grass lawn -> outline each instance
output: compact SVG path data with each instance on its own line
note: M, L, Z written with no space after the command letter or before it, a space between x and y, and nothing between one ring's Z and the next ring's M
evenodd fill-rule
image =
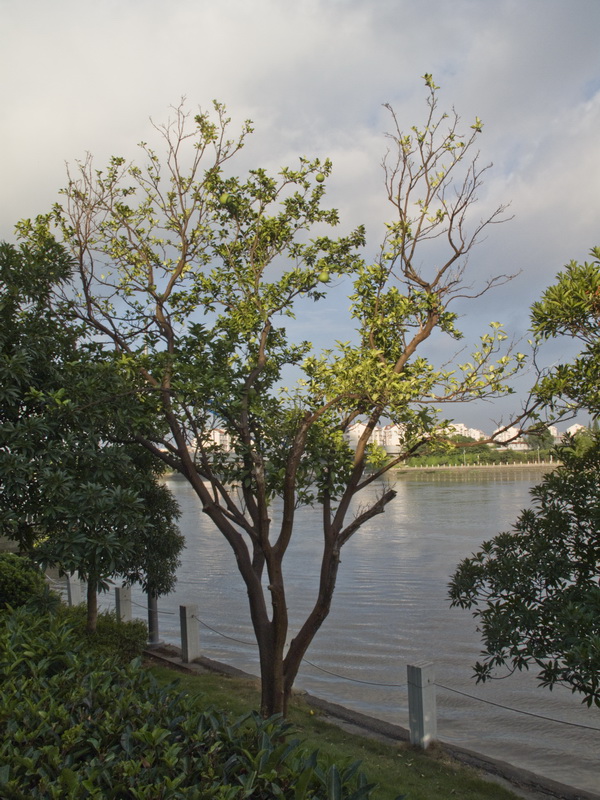
M507 800L518 797L503 787L483 779L475 771L453 761L439 748L430 748L426 754L404 743L386 744L351 734L328 722L306 704L300 696L294 696L288 717L294 728L294 735L301 739L309 751L317 749L340 765L358 760L362 761L362 769L370 780L380 785L374 794L374 800L394 800L405 795L407 800L437 800L454 797L464 800ZM197 699L201 707L212 706L238 716L259 707L259 692L254 681L211 673L190 674L176 673L168 668L152 665L151 670L161 682L168 683L177 678L180 682L180 688Z

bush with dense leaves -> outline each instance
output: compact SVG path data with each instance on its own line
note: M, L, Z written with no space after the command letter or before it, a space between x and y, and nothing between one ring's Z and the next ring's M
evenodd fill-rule
M345 768L323 762L316 753L308 754L289 735L289 726L277 718L262 720L255 714L235 720L209 708L201 710L174 686L162 687L137 662L124 666L109 659L102 661L88 650L86 643L63 616L33 617L21 609L0 616L0 796L5 800L61 799L132 800L226 800L286 798L300 800L311 798L357 800L370 797L373 789L355 763Z
M106 611L99 614L97 620L96 632L91 633L86 630L86 607L82 605L69 607L63 606L60 611L61 615L72 624L79 636L85 640L87 647L92 649L98 656L104 656L116 658L119 662L124 664L141 655L147 643L148 632L146 623L139 619L123 622L118 619L114 611Z
M43 573L27 559L13 553L0 553L0 609L10 606L16 608L25 604L37 596L43 595L46 585Z

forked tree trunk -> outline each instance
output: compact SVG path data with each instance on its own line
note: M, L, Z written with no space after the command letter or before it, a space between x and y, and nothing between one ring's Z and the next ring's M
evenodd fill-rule
M287 610L280 614L274 606L272 621L266 631L255 631L259 647L261 676L261 715L266 718L275 714L286 716L295 680L305 654L322 624L328 616L335 587L340 560L339 553L335 548L326 547L323 558L319 591L314 607L296 636L290 643L286 653L285 644L288 632ZM281 598L285 597L282 587Z
M277 656L274 652L274 648L270 643L260 648L261 698L260 714L264 719L276 714L281 714L285 716L287 712L287 703L288 699L285 695L284 691L283 658Z
M262 627L255 626L255 633L259 647L261 666L261 714L267 717L276 713L286 715L295 680L305 654L323 623L329 615L340 563L341 546L368 520L381 513L396 494L395 490L389 489L368 509L343 530L329 528L325 536L321 565L318 593L313 608L284 653L288 629L287 607L280 560L272 566L272 573L277 580L275 585L271 585L273 617L269 625ZM255 585L248 592L252 609L254 591L263 591Z

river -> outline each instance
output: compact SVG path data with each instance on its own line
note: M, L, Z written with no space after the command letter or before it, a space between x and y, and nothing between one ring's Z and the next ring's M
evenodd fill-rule
M296 684L312 693L367 714L408 727L406 664L426 660L436 663L438 738L494 757L578 788L597 791L600 748L600 710L582 705L580 699L561 686L551 691L538 688L534 674L522 673L492 683L475 684L471 668L481 648L471 612L449 608L446 585L456 563L498 532L509 529L520 509L530 505L529 488L541 479L540 469L415 470L399 475L393 483L398 495L385 512L366 525L345 546L331 613L309 650ZM167 482L182 507L181 527L187 541L175 593L159 600L160 635L164 640L179 643L177 606L195 602L200 610L202 651L208 656L257 674L258 664L244 589L228 545L199 508L198 500L185 482L173 477ZM291 625L297 624L306 614L316 590L320 547L318 510L306 510L301 513L285 565ZM136 614L143 617L143 595L134 591Z

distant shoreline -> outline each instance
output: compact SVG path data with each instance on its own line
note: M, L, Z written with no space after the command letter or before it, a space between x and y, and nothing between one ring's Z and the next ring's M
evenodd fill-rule
M463 471L491 471L504 469L505 470L533 470L542 472L546 472L555 469L560 466L560 462L556 461L550 462L521 463L477 464L453 465L449 466L443 465L411 466L407 465L393 469L396 474L409 473L436 473L446 471L462 472Z

